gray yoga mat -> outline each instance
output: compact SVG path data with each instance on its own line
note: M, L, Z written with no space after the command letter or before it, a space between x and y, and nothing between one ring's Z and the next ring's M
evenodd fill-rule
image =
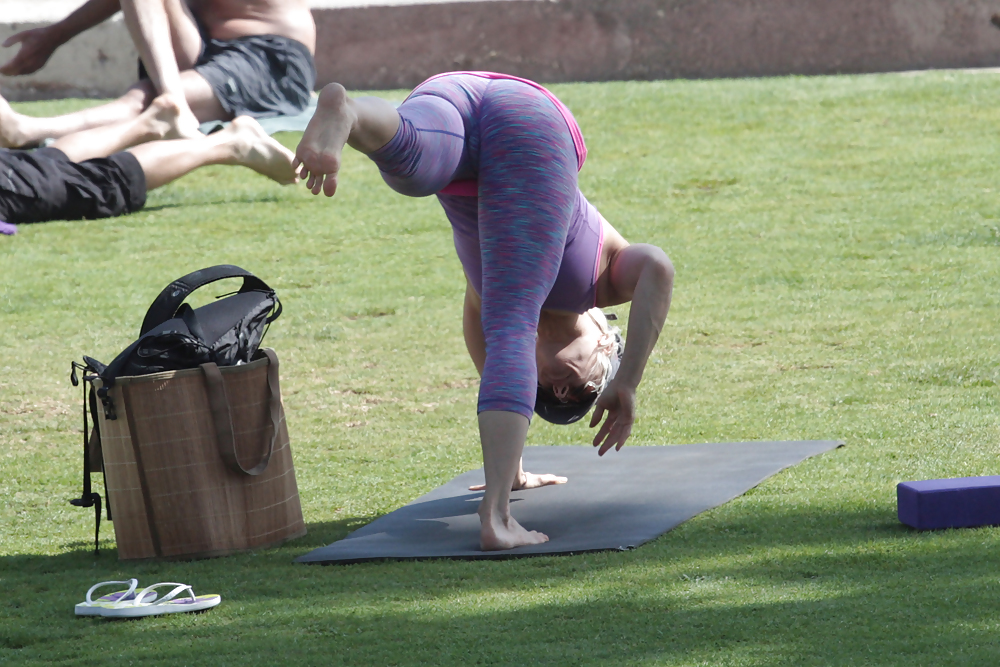
M270 135L280 132L295 131L304 131L316 110L317 96L313 94L309 104L300 114L292 116L281 116L258 119L259 125ZM201 124L199 128L202 133L206 135L228 126L228 121L209 121Z
M735 498L781 470L843 444L837 441L786 441L626 447L600 458L592 447L546 446L525 447L523 458L526 471L567 475L569 483L512 493L511 514L526 528L542 531L550 537L550 542L501 552L482 552L478 547L479 523L477 508L483 493L469 491L468 486L483 483L483 469L465 473L397 510L379 518L337 542L299 557L296 562L329 564L388 559L457 558L472 559L630 549L643 544L700 513Z

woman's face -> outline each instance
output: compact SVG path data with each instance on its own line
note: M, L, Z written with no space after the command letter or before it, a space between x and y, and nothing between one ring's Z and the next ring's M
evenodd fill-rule
M590 316L584 315L579 322L582 330L578 336L568 341L544 340L540 337L536 344L536 360L538 372L538 381L541 386L551 390L557 399L575 402L594 390L588 383L599 386L603 378L604 370L598 358L603 352L600 344L605 334L599 324Z

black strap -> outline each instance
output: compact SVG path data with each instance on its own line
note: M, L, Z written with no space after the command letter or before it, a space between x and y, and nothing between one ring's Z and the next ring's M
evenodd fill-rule
M96 449L101 451L101 456L99 461L100 469L91 472L100 472L102 475L104 490L104 502L106 517L107 521L112 521L112 512L110 496L107 489L107 476L104 469L103 452L103 444L101 440L99 426L98 403L95 389L91 380L91 386L89 392L89 402L90 414L92 422L91 431L91 435L89 443L91 457L90 461L92 468L95 464L95 460L93 454ZM100 370L97 367L90 365L96 371ZM100 362L96 362L102 366Z
M170 283L156 298L147 311L140 332L140 337L162 323L175 317L178 309L190 293L204 286L222 279L241 277L245 279L239 293L257 290L269 292L273 291L268 285L248 271L233 265L217 265L190 273Z
M203 329L198 319L195 310L190 305L185 303L178 310L178 314L187 327L192 336L197 339L202 341L206 340Z
M70 499L71 504L78 507L95 507L95 556L99 556L99 534L101 519L101 496L97 493L92 491L91 480L89 441L91 435L88 422L88 415L90 408L88 397L87 376L84 374L83 393L83 475L81 498ZM76 371L78 367L84 370L91 370L74 362L71 366L71 384L76 385L81 384L77 378Z

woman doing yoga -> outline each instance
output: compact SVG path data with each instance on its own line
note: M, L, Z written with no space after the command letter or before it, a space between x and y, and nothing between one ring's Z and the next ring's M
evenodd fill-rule
M314 194L334 195L344 143L370 156L392 189L409 196L437 195L453 228L455 244L467 278L463 326L467 348L481 376L478 416L486 485L480 508L482 549L505 549L547 541L547 536L521 527L509 514L510 491L565 482L566 478L523 472L521 456L532 411L559 424L580 419L596 401L592 427L606 417L593 442L602 456L611 446L620 449L630 435L635 413L635 392L669 310L674 271L668 257L657 246L627 243L582 195L577 186L577 173L587 156L581 133L569 110L548 91L532 82L494 73L464 72L439 75L419 85L399 108L374 97L351 99L340 84L330 84L321 91L318 109L296 151L302 177ZM599 308L631 301L628 338L623 354L617 333L609 327Z

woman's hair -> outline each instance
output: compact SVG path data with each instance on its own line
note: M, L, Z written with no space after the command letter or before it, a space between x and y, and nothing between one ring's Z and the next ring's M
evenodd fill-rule
M559 424L570 424L585 416L614 377L618 369L624 348L624 343L618 327L610 325L602 312L595 308L587 312L602 331L595 355L595 362L601 369L600 380L587 382L583 386L564 395L557 397L551 387L538 386L536 397L535 412L548 422Z

